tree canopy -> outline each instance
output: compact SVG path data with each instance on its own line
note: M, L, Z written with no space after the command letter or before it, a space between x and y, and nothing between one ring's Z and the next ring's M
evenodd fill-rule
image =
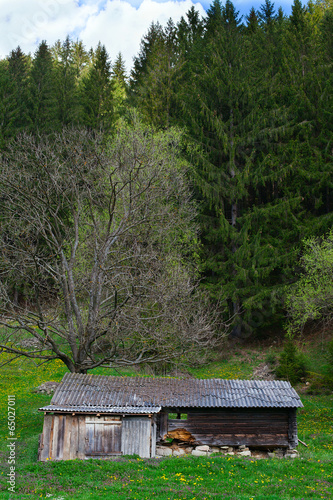
M107 143L130 106L137 110L146 124L158 131L165 131L174 126L183 129L182 153L193 167L186 174L193 187L198 209L202 287L208 291L212 303L228 318L233 317L232 335L247 336L282 324L285 318L285 287L294 282L299 271L298 260L304 238L316 238L328 233L333 224L332 143L333 122L332 21L332 0L309 0L307 5L295 0L289 17L270 0L265 0L257 11L253 8L242 18L231 1L214 0L203 19L193 6L177 24L170 18L164 27L155 21L144 36L128 79L121 54L112 62L102 41L95 49L86 49L81 41L59 41L51 48L42 40L34 56L24 55L19 47L0 63L0 149L6 151L11 140L24 131L34 134L56 134L65 126L81 126L101 133Z
M186 165L178 156L182 138L176 130L155 134L135 119L131 126L124 124L107 144L102 145L101 138L84 130L67 129L51 138L23 135L9 145L0 165L1 238L0 243L0 301L1 323L6 325L8 333L1 338L1 349L15 357L26 356L42 362L57 358L62 360L70 371L84 373L93 367L160 362L185 355L191 357L214 343L213 331L209 322L205 305L196 287L197 271L196 267L197 237L194 221L195 213L186 177Z
M289 290L287 297L287 306L289 314L289 333L302 330L308 321L318 320L322 321L324 325L331 326L333 319L333 233L332 229L326 238L310 238L305 240L303 251L300 261L303 270L298 280Z

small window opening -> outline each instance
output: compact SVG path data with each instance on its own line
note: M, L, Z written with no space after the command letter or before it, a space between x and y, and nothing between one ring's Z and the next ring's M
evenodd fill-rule
M187 420L188 416L187 414L183 413L169 413L168 415L168 419L171 420Z

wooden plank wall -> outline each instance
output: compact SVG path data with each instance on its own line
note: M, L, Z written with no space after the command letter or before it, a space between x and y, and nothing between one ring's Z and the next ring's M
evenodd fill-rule
M136 454L143 458L148 458L152 456L151 442L152 438L152 428L153 424L152 419L147 416L125 416L123 422L122 443L121 448L124 455L131 455Z
M241 409L243 410L191 411L187 411L188 420L168 420L168 431L174 430L178 428L183 428L190 432L198 443L213 445L230 445L273 446L289 446L289 414L290 410L280 409L259 410L251 409ZM186 410L181 411L186 413Z
M298 444L297 423L297 414L296 409L291 409L289 410L288 419L289 424L288 427L288 431L289 447L291 448L295 448Z
M93 457L106 457L119 454L137 454L142 457L150 457L156 455L156 425L154 417L142 416L130 416L121 418L120 416L103 416L59 414L47 414L44 418L44 426L40 441L38 459L43 462L48 459L55 460L83 459Z
M86 437L85 456L103 456L121 454L121 444L122 422L121 417L117 416L105 416L103 415L99 417L87 415L85 418L86 432Z
M68 415L47 414L44 418L43 435L42 433L38 458L41 461L46 461L47 459L58 460L65 460L85 457L84 447L86 434L84 416L76 416Z

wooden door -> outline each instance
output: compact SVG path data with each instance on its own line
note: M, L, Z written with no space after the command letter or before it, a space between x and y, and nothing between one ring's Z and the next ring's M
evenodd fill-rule
M86 416L85 424L86 426L85 451L85 456L95 456L114 455L121 454L121 440L122 424L121 417L105 416L98 417L94 416Z

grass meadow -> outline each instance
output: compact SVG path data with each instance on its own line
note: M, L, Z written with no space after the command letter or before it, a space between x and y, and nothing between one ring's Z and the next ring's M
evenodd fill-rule
M96 460L38 463L37 459L38 437L42 430L43 415L36 410L49 402L52 397L33 392L33 388L48 380L60 381L66 370L59 360L37 369L31 361L17 361L0 369L0 405L1 413L0 432L1 438L0 499L11 499L96 500L102 498L117 500L194 500L223 499L248 500L333 499L333 394L318 395L300 394L305 408L298 411L298 422L299 438L309 446L299 446L300 457L295 459L264 459L212 456L208 457L174 457L159 459L142 459L138 457L122 457L112 461ZM253 369L261 357L253 352L241 357L239 353L224 361L216 362L196 370L192 370L192 374L199 377L250 378ZM16 415L16 482L15 493L8 492L8 449L7 401L8 395L15 395Z

